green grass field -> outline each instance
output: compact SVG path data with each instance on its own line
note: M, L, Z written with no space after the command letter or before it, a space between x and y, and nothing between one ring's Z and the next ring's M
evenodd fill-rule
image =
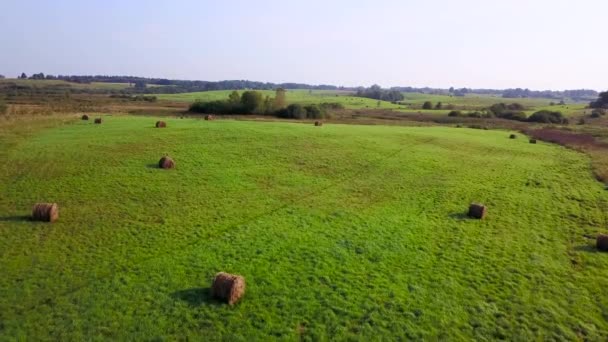
M327 102L335 102L343 104L346 109L391 109L406 112L418 112L426 114L446 115L451 110L421 110L420 108L424 102L430 101L434 104L441 101L444 106L451 104L462 110L481 110L497 103L520 103L529 108L525 113L529 115L540 109L557 110L568 116L579 114L583 111L586 104L569 104L562 106L548 106L556 100L532 98L511 99L494 96L472 94L462 97L416 93L404 93L403 104L395 104L385 101L381 101L353 96L352 92L342 91L335 91L307 90L287 90L287 103L316 104ZM228 90L171 94L161 94L155 95L161 100L191 103L198 100L203 101L225 100L232 91ZM261 90L264 96L274 97L275 91Z
M595 252L594 235L605 230L608 193L591 176L588 156L547 143L529 144L526 138L507 139L510 132L449 128L328 125L222 120L215 121L167 119L168 129L154 129L155 117L106 116L102 125L77 121L39 130L35 122L0 127L0 155L3 159L0 180L0 340L266 340L395 339L456 340L606 340L608 336L608 255ZM247 294L234 308L209 299L209 285L218 270L241 274L247 278ZM53 224L28 222L32 204L41 201L56 201L60 207L60 220ZM482 221L465 218L465 211L472 200L489 205L489 216ZM155 165L165 152L176 160L176 170L159 170Z

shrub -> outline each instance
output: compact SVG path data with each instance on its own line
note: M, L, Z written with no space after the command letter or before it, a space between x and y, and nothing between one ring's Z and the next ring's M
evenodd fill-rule
M317 105L310 105L304 107L306 111L306 117L309 119L321 119L324 117L324 113L321 108Z
M437 110L441 110L443 106L442 103L443 102L439 102L435 105L435 109Z
M212 113L221 114L236 114L243 113L242 106L238 104L227 101L218 100L214 101L205 102L197 101L192 104L189 109L192 112L200 113L205 114L214 114Z
M262 107L264 102L264 98L261 92L255 91L245 91L241 96L241 105L244 113L249 114L253 113L257 113Z
M565 124L568 122L561 112L545 110L540 111L536 112L529 117L527 121L531 122L548 123L561 124Z
M453 110L448 113L448 116L453 117L458 117L463 116L461 111L459 111Z
M291 104L284 110L277 112L277 115L280 117L286 118L301 119L305 119L307 114L306 115L306 110L302 105L298 104Z
M504 112L500 118L504 119L520 121L525 121L528 119L527 118L524 112L514 111L506 111L508 112Z
M606 109L601 108L597 108L593 110L590 117L597 118L606 114Z
M424 103L422 107L422 109L429 110L433 109L433 105L432 102L428 101L424 102Z

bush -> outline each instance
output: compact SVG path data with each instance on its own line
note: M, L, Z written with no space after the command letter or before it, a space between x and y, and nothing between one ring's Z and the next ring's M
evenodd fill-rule
M429 110L433 109L433 105L432 102L428 101L424 102L424 103L422 107L422 109Z
M593 110L591 114L591 117L596 118L603 116L606 114L606 109L601 108L597 108Z
M227 101L221 100L212 101L206 102L197 101L192 104L189 109L192 112L200 113L205 114L238 114L242 112L242 108L239 104L235 104Z
M463 116L462 112L461 111L457 111L453 110L448 113L448 116L453 117L458 117Z
M262 107L264 102L264 98L261 92L255 91L245 91L241 96L241 104L243 112L248 114L257 113Z
M303 107L306 111L306 118L311 119L321 119L324 117L323 112L319 106L317 105L311 105Z
M563 124L567 124L568 120L564 117L562 113L557 111L543 110L536 112L529 117L527 121L532 122L546 123Z
M514 111L505 111L507 112L503 112L502 116L499 117L503 119L504 119L520 121L525 121L528 119L527 118L524 112Z

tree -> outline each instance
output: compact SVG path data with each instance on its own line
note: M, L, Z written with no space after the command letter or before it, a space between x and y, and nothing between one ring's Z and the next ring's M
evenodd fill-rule
M27 75L24 73L23 72L19 78L22 79L27 79Z
M241 104L243 108L244 113L251 114L255 113L262 107L264 99L262 93L255 91L245 91L241 97Z
M263 103L263 107L261 111L262 112L265 114L270 114L274 112L274 101L270 96L266 96Z
M438 102L435 107L436 110L441 110L443 106L442 103L443 102Z
M286 107L286 90L282 88L277 88L275 92L274 105L274 109L277 110L281 109Z
M432 102L428 101L424 102L424 103L422 107L422 109L429 110L433 109L433 105Z
M5 76L0 74L0 79L4 79L5 77Z
M556 111L542 110L534 113L528 119L529 122L552 123L559 124L563 124L567 123L567 119L561 114L563 113Z
M292 104L287 107L286 114L287 118L301 119L305 119L307 115L307 111L306 110L302 105L298 104Z
M608 91L607 91L599 94L599 96L598 100L595 101L590 103L590 107L593 108L603 108L608 109Z
M146 85L145 81L139 81L135 82L135 89L139 90L143 90L146 89Z
M38 73L36 74L32 74L31 79L35 79L39 80L41 79L45 79L45 77L44 73Z
M229 100L228 101L233 104L237 104L240 103L241 99L241 97L237 90L235 90L231 92L229 96Z

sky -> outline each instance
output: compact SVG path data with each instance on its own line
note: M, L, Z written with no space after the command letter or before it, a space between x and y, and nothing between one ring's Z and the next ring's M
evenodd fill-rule
M608 43L607 0L368 0L281 1L131 0L0 0L0 74L15 78L20 72L71 75L123 75L211 81L242 79L269 82L291 82L353 86L389 86L497 88L528 88L538 90L589 89L608 90Z

